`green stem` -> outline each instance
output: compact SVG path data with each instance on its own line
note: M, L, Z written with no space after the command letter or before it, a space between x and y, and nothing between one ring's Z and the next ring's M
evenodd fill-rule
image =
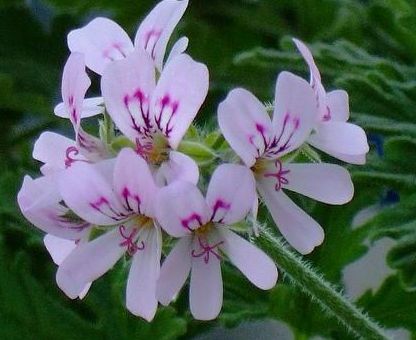
M388 339L381 327L362 311L358 308L345 297L333 286L320 275L316 272L296 254L289 250L281 239L273 235L270 231L263 229L260 237L256 238L256 243L268 253L276 262L279 268L286 273L292 282L300 288L315 301L330 315L334 317L351 332L357 336L364 339Z

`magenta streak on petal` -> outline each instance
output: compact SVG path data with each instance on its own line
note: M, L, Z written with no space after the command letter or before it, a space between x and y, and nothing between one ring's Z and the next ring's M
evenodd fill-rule
M130 204L130 199L133 199L134 201L137 205L137 212L141 215L140 208L141 201L138 195L133 195L129 190L127 187L124 187L121 194L122 194L123 199L124 197L125 204L123 204L128 211L133 211L133 209Z
M119 212L116 211L105 197L100 197L96 202L90 203L90 206L104 215L114 220L115 221L120 221L125 219L132 214L126 214ZM107 208L107 211L104 211L104 208Z
M173 126L171 126L172 122L172 118L173 118L177 111L179 106L179 102L175 101L170 98L169 94L165 94L159 101L161 106L160 112L158 116L155 116L155 121L157 126L160 131L161 132L168 138L173 129ZM164 127L162 125L162 118L165 114L169 114L169 117Z
M66 158L64 162L65 164L65 168L66 168L70 167L73 163L79 161L83 162L90 163L89 161L83 159L79 159L73 158L79 154L79 150L74 146L71 146L66 149Z
M129 114L131 122L131 126L138 134L139 138L147 138L145 139L151 138L152 130L152 125L150 120L149 107L149 100L147 96L143 92L141 89L137 89L131 96L127 94L123 97L124 104ZM132 113L129 105L133 105L135 104L139 106L142 123L138 123Z
M331 120L331 111L329 107L327 105L326 109L326 113L322 118L323 121L327 121Z
M152 29L146 33L145 37L145 41L144 48L151 56L154 61L155 57L155 48L158 41L160 37L162 31L154 28ZM150 48L150 52L149 50Z
M71 94L68 98L68 104L70 112L71 117L74 123L76 124L78 123L78 119L76 107L74 105L74 96L72 95Z
M202 237L198 237L198 240L200 248L200 252L198 253L197 254L195 249L192 250L191 255L193 257L197 258L203 256L204 256L204 261L207 265L208 263L210 258L210 254L213 254L220 261L221 257L219 253L214 250L219 246L225 242L221 241L213 245L209 245L209 243L208 242L204 243L201 238Z
M195 221L200 225L198 226L202 226L202 222L201 217L199 214L195 213L192 213L188 218L181 220L181 223L184 228L190 230L188 231L192 231L195 230L190 227L191 222Z
M275 167L276 165L277 172L268 173L264 173L264 177L268 178L269 177L275 178L277 182L275 186L275 190L278 191L282 188L282 185L285 185L289 183L288 179L283 176L287 175L290 171L291 170L285 170L284 171L283 166L281 161L277 159L275 162Z
M213 212L211 216L210 220L213 220L215 217L219 209L222 209L226 211L230 210L231 204L226 202L221 199L217 199L213 207ZM221 223L223 219L222 217L218 222Z
M127 247L127 253L131 256L133 256L138 250L142 250L146 247L143 241L140 242L140 246L138 246L134 239L137 234L138 230L136 228L131 231L130 235L126 235L126 229L124 225L120 225L119 228L119 232L122 237L125 240L118 244L122 247Z
M113 55L112 57L112 52L116 51L122 56L120 57L126 58L126 53L123 51L122 46L121 44L116 42L117 43L114 43L103 51L102 55L105 59L109 59L110 61L114 61L118 58L115 58Z

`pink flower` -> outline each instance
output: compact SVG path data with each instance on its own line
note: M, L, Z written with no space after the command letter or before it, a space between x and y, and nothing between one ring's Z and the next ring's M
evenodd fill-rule
M175 151L202 104L208 91L208 71L205 65L194 61L191 57L185 54L178 56L165 67L156 84L155 71L152 61L144 51L138 50L128 55L125 59L113 62L106 68L101 81L101 87L107 111L120 131L137 145L138 152L154 167L160 167L158 177L165 178L164 183L184 177L195 184L199 176L196 164L190 157Z
M291 163L288 154L302 145L308 138L315 125L317 110L315 95L312 89L306 81L299 77L287 72L282 72L277 79L275 95L275 106L272 121L267 113L265 107L253 94L243 89L232 90L224 101L219 105L218 112L219 125L224 136L230 145L243 161L251 170L256 179L258 191L264 200L279 230L291 245L300 252L305 254L310 252L323 241L324 233L319 224L297 206L282 190L288 190L297 192L314 199L330 204L342 204L348 202L353 196L353 186L348 172L343 168L337 165L322 163L315 164Z
M354 124L347 122L349 115L348 93L343 90L336 90L326 93L321 81L321 76L310 51L304 43L296 39L292 39L308 65L310 70L310 83L315 93L318 107L317 121L312 134L308 139L308 143L332 156L349 163L358 164L364 164L366 160L366 155L369 149L365 132L362 128Z
M174 29L184 13L188 4L188 0L164 0L159 3L146 17L140 25L137 31L134 41L134 45L127 34L118 24L107 18L96 18L82 28L71 31L68 36L68 43L69 49L73 52L80 52L86 55L86 64L90 69L99 74L103 74L104 69L113 61L123 59L136 49L143 49L151 58L155 66L161 71L163 64L166 47L170 37ZM188 43L188 39L184 37L177 41L172 49L170 58L185 51Z
M77 246L63 261L60 265L56 277L58 285L70 298L75 298L81 294L86 285L98 278L112 268L122 255L126 252L133 257L127 284L126 303L128 309L134 314L142 317L149 321L153 319L157 308L156 289L156 281L159 275L161 250L161 235L159 227L154 223L154 199L158 190L146 161L139 156L131 149L126 148L121 151L116 159L106 160L93 164L80 162L68 169L59 176L59 186L64 202L76 215L101 229L104 233L96 238Z
M206 320L214 319L219 313L222 305L222 296L223 290L220 263L224 253L228 258L253 284L262 289L271 289L276 283L278 274L276 267L270 258L259 249L230 230L230 226L244 218L250 209L255 195L255 183L253 177L247 168L240 165L226 164L218 167L213 174L207 190L205 199L196 186L188 182L178 181L161 189L157 199L156 210L157 219L166 232L172 236L180 238L164 262L162 266L157 286L157 295L160 302L166 306L176 296L191 271L190 288L190 310L195 319Z

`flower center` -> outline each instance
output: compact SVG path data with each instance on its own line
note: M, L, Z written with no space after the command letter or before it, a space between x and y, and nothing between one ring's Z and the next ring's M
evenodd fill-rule
M143 145L139 141L135 141L137 146L136 149L138 153L150 163L156 166L160 166L163 162L168 160L169 158L170 147L166 138L163 134L157 132L151 135L151 141Z
M126 247L126 252L127 250L128 255L133 256L138 250L142 250L145 248L145 244L143 240L138 243L138 233L140 229L145 228L149 228L153 227L153 219L143 215L139 215L135 217L130 221L135 226L131 228L127 228L123 225L121 225L117 228L123 240L119 244L120 247Z

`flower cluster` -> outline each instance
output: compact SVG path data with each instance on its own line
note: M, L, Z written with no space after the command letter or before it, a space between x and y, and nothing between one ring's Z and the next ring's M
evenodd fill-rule
M323 242L323 229L284 194L284 190L294 191L328 204L344 204L352 198L353 186L348 172L342 166L319 162L297 163L298 155L311 149L308 144L344 161L360 164L364 162L368 147L365 134L361 128L347 122L349 112L347 92L338 90L326 93L318 70L308 49L302 42L295 40L296 45L308 64L311 72L310 83L288 72L282 72L277 78L273 117L269 117L268 109L252 94L244 89L233 89L218 108L218 122L223 135L242 162L220 164L213 172L203 195L198 165L191 157L177 150L205 99L209 86L208 71L205 65L194 60L185 52L189 41L183 36L172 47L168 57L164 55L170 37L188 5L188 0L163 0L148 14L139 27L133 43L120 26L107 18L96 18L85 26L68 34L68 45L71 52L63 70L62 83L62 103L56 106L55 114L70 120L74 129L74 140L52 132L44 132L35 143L33 157L42 163L42 176L36 179L26 176L18 196L18 202L24 216L33 224L46 233L44 242L58 268L55 280L64 293L72 299L85 297L93 281L112 268L123 255L131 258L126 290L126 306L129 311L149 321L153 319L159 303L166 305L173 301L190 275L190 310L195 319L210 320L219 314L222 304L221 261L228 260L242 272L253 284L262 289L274 288L278 276L276 265L264 252L240 235L242 225L249 229L249 218L256 219L259 196L264 200L280 232L295 249L305 254ZM91 83L86 67L100 77L102 97L84 98ZM99 138L87 132L81 126L83 118L100 115ZM169 246L162 246L167 239Z

